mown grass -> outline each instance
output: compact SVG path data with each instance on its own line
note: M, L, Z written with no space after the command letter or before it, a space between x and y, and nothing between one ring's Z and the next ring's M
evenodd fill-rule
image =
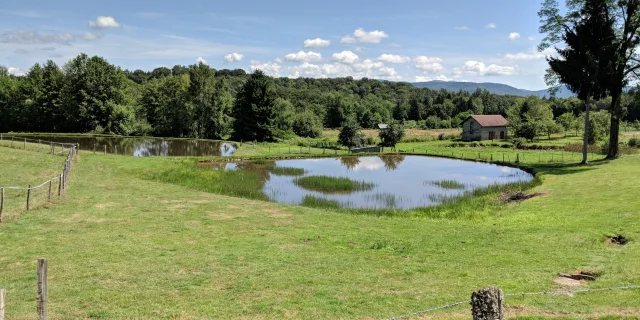
M503 204L490 195L469 202L466 213L447 220L446 207L439 214L385 217L345 214L333 209L308 208L226 196L202 191L208 180L192 183L180 182L190 174L178 175L169 183L155 178L147 179L147 174L189 167L195 171L195 160L83 155L72 171L64 202L24 214L0 226L0 242L5 249L0 256L0 287L7 288L7 319L33 319L35 307L35 265L38 258L49 258L49 316L53 319L198 319L219 318L268 319L372 319L387 318L469 299L472 290L498 285L506 294L563 289L554 282L558 272L570 272L580 269L601 271L603 276L581 288L600 288L640 283L640 200L637 196L640 156L627 156L612 162L595 162L588 166L565 163L525 164L538 172L543 183L531 191L546 191L547 195L516 204ZM629 290L570 295L510 296L505 298L508 319L586 318L631 319L640 317L640 290ZM428 317L435 319L470 319L469 307L461 306L454 309L438 311ZM607 234L623 234L632 240L625 247L606 243ZM1 164L25 151L1 148ZM24 162L25 171L32 165Z
M300 177L293 180L294 184L302 188L309 190L327 193L335 193L352 192L372 190L375 186L375 184L362 181L355 181L345 177L335 177L322 175L320 176L314 176Z
M432 181L427 183L433 185L434 185L444 189L456 190L465 189L466 187L465 185L461 183L454 180L444 180L440 181Z

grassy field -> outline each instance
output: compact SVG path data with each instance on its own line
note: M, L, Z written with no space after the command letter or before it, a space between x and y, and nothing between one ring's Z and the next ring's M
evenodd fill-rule
M507 153L512 163L518 153L525 156L522 165L537 171L544 183L533 190L546 194L522 203L496 204L475 209L475 213L454 218L392 217L348 214L328 208L305 208L216 194L228 192L217 188L225 183L230 185L251 177L233 176L210 170L203 176L201 171L185 169L185 165L196 165L193 159L142 158L82 154L70 177L69 189L61 203L29 212L14 211L12 220L0 226L0 287L7 288L7 319L33 319L35 315L35 263L39 257L49 258L49 314L51 319L200 319L223 318L256 319L376 319L395 316L468 299L473 290L494 285L509 293L564 289L554 281L558 272L591 271L603 274L597 281L582 284L585 289L635 284L640 286L640 200L637 183L640 178L640 155L627 156L612 162L597 161L586 167L576 166L577 158L551 161L550 153L497 148L448 148L442 143L400 145L417 151L450 152L468 159ZM639 319L640 315L640 290L570 295L507 297L505 301L509 319L563 318ZM15 183L41 180L61 167L64 157L0 147L0 181ZM469 307L464 306L438 312L422 319L469 319ZM625 247L607 243L607 236L622 234L632 240ZM246 151L241 146L238 156L267 155L264 146ZM11 168L3 166L19 159L23 161Z

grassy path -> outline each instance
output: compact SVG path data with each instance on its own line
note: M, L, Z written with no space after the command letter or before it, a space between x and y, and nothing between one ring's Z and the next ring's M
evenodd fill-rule
M506 205L480 219L464 220L391 218L341 214L327 210L296 207L200 192L189 188L138 178L141 171L168 167L175 159L85 155L74 169L64 203L19 215L15 221L0 225L0 287L8 288L7 319L33 318L35 314L35 262L40 256L49 258L49 312L52 319L88 318L103 319L190 319L229 318L252 319L309 318L368 319L393 316L467 299L472 290L496 284L508 293L559 289L554 280L558 272L570 272L581 268L602 273L600 279L586 286L594 288L640 283L640 199L637 194L640 175L640 156L629 156L615 162L594 164L588 167L558 166L539 167L543 172L544 184L536 189L548 194L521 204ZM608 319L640 317L640 291L621 291L575 296L540 296L507 298L506 303L511 318L529 319L533 316L563 316L569 319L591 314L614 315ZM606 242L606 236L621 233L633 240L622 248ZM441 318L468 318L467 306L439 313ZM25 151L0 148L0 163L22 156Z

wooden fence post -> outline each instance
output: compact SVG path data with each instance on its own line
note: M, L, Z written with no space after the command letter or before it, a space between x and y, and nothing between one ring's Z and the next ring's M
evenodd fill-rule
M26 143L27 139L25 138L24 137L24 142L23 149L27 150L26 149Z
M6 291L3 287L3 289L0 289L0 320L5 320L5 301Z
M471 302L472 308L473 320L504 320L504 312L503 308L504 300L504 296L502 290L494 287L491 287L486 289L480 290L472 293Z
M31 189L31 185L28 185L27 194L26 205L26 209L28 212L30 208L29 207L30 201Z
M37 310L38 320L47 320L47 309L48 277L48 263L47 259L38 259L37 270Z
M0 188L0 224L2 221L2 214L4 207L5 194L5 190L4 188Z
M52 197L52 180L50 180L49 183L48 199L48 201L51 201Z
M62 176L64 175L60 174L59 177L58 195L59 198L61 196L62 188Z
M107 147L105 144L104 149L104 155L108 154L107 153Z

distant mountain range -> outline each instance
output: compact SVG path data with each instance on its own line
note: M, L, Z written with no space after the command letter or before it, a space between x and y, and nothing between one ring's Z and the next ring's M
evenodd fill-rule
M487 90L492 93L502 95L527 96L533 95L540 97L549 97L551 96L548 89L535 91L516 88L508 85L496 83L483 83L465 82L443 81L431 81L427 82L417 82L412 84L419 88L428 88L432 90L437 90L444 89L448 91L456 92L461 90L463 91L474 92L478 88ZM556 94L556 97L561 98L566 98L576 96L563 85Z

